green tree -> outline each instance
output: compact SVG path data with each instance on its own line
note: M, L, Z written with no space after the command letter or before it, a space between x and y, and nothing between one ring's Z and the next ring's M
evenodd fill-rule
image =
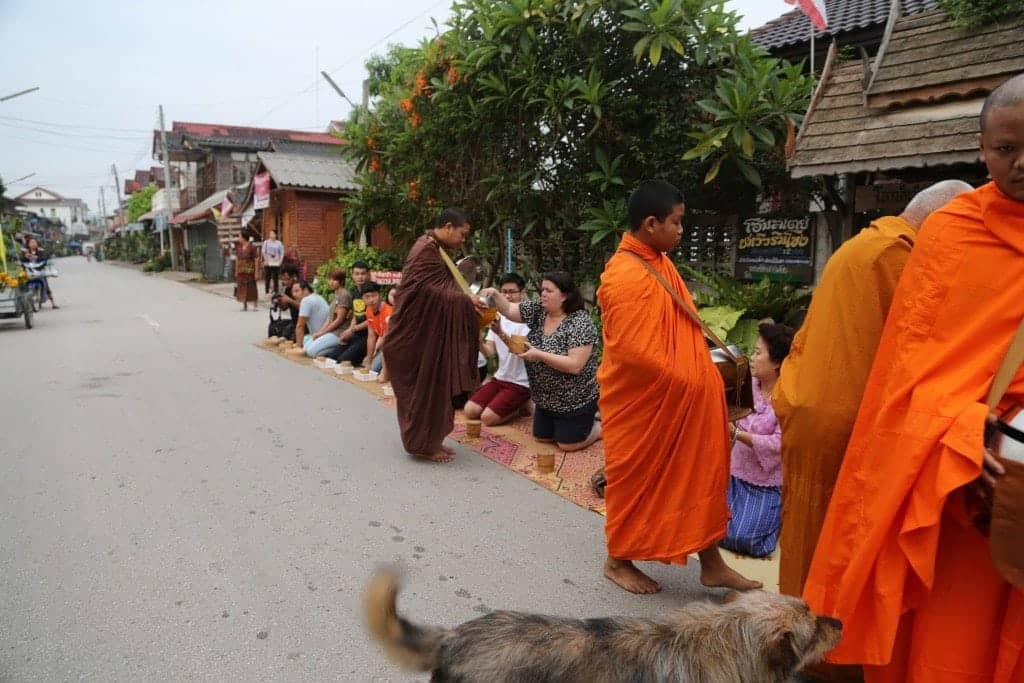
M938 5L948 16L953 23L967 29L977 29L1007 19L1024 14L1024 0L938 0Z
M156 185L151 183L144 188L130 195L127 201L127 218L129 222L136 221L139 217L148 212L152 209L152 198L158 189Z
M797 68L768 57L739 32L737 16L716 0L456 0L447 29L416 47L395 47L367 63L375 107L355 112L344 131L362 190L349 204L346 223L351 236L385 222L401 242L414 239L443 205L466 207L475 228L473 248L497 271L505 259L505 231L512 227L522 270L568 269L581 280L595 278L624 224L625 197L636 183L651 176L667 179L688 192L688 208L754 207L759 187L768 189L785 177L782 150L789 130L806 107L812 84ZM731 121L715 125L715 102L735 90L745 96L741 103L726 102ZM692 154L695 133L699 148L706 136L723 139ZM727 134L709 131L728 124Z

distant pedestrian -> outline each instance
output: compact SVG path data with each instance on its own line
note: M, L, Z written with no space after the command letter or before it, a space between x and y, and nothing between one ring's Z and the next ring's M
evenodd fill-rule
M265 293L269 296L271 283L273 281L273 293L279 293L279 279L280 269L284 259L285 252L283 243L277 239L277 231L271 230L266 240L262 244L261 250L263 262L263 270L265 282Z
M258 292L255 276L257 251L255 247L251 242L251 237L246 238L246 233L242 233L236 245L236 256L235 277L236 287L235 294L237 300L243 304L243 311L247 311L250 301L253 306L253 310L257 310Z

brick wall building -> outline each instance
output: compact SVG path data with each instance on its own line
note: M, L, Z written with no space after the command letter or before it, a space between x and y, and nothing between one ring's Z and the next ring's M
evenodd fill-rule
M287 249L296 245L307 269L307 276L312 278L319 266L332 259L344 226L345 197L359 188L353 181L354 169L336 151L309 147L292 151L260 152L258 173L269 173L271 188L268 207L256 211L256 216L250 224L266 238L273 229Z

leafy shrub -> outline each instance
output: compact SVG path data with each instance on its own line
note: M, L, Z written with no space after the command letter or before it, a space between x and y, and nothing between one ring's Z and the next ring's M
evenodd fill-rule
M977 29L1024 13L1024 0L938 0L939 6L948 16L953 23L965 29Z
M773 281L766 278L754 283L747 283L719 273L707 273L696 270L685 264L677 264L684 277L694 280L702 286L693 292L700 316L707 326L725 342L737 344L746 354L752 353L758 334L758 322L766 318L797 327L810 302L811 292L788 283Z
M403 262L401 257L397 254L370 247L362 247L339 240L339 244L332 259L320 266L317 270L314 286L315 290L327 299L330 292L327 282L330 272L340 269L349 273L354 262L361 260L367 262L372 270L389 271L400 270Z
M190 255L189 270L193 272L203 273L206 261L206 257L208 248L207 244L197 244L192 249Z
M162 253L150 259L143 268L144 272L161 272L170 268L171 264L170 253Z

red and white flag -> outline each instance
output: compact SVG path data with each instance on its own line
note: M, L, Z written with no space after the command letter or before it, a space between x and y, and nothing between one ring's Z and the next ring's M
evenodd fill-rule
M808 17L813 25L820 31L826 30L828 26L828 21L825 3L825 0L784 0L789 4L798 6Z

